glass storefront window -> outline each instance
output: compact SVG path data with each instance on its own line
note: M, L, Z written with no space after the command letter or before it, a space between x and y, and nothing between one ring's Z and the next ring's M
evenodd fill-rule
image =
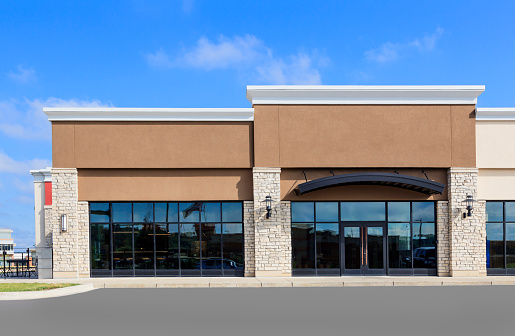
M486 201L486 215L487 219L486 228L486 261L487 271L489 275L515 275L515 201Z
M106 270L110 270L111 257L110 248L110 233L109 224L92 224L90 228L91 241L95 243L91 245L91 263L93 269Z
M411 258L412 260L411 251L411 232L410 223L388 223L388 237L389 259L389 268L412 268Z
M503 220L503 202L486 202L486 212L487 218L486 220L490 222L502 222Z
M178 228L178 224L155 224L156 264L156 269L161 270L179 270L179 253L178 249L179 245Z
M316 223L316 250L317 268L339 268L340 261L339 260L339 223L333 223L329 224L325 223Z
M338 202L317 202L315 203L316 209L316 221L320 223L321 222L337 222L338 220Z
M194 203L180 203L179 206L179 218L180 222L199 222L200 218L200 213L203 203L204 202L198 202Z
M112 203L112 210L113 222L119 223L124 222L132 222L132 203Z
M243 213L242 204L241 202L235 203L237 202L223 202L222 205L222 221L225 222L243 222L243 218L242 217Z
M294 269L315 269L315 253L314 224L299 223L297 224L292 224L292 245L293 265L292 265Z
M388 202L388 221L391 222L409 222L410 220L410 202Z
M503 223L486 223L487 243L487 268L504 268L504 236Z
M506 223L506 267L509 269L514 269L515 267L515 223Z
M304 275L311 274L315 275L336 274L335 270L347 274L359 274L360 269L364 272L370 272L365 269L386 269L387 274L436 274L436 249L435 202L397 202L291 202L292 234L292 263L294 274ZM339 211L340 222L333 219L338 218Z
M419 223L413 222L413 268L436 268L436 240L435 227L434 223Z
M341 221L385 221L385 202L341 202Z
M314 202L293 202L291 203L292 215L292 222L314 222Z
M230 275L242 276L244 268L243 225L243 202L187 202L183 203L171 202L141 202L129 203L117 202L115 203L90 203L91 261L92 276L142 276L147 275L168 276L187 275L185 276L211 275L215 276Z
M146 223L153 222L153 203L134 203L133 206L133 222L144 222Z
M434 222L435 215L434 210L434 203L432 202L412 202L412 221L415 222L415 221L422 222Z
M109 203L94 203L91 205L90 216L90 221L93 223L109 223L110 221L110 212Z

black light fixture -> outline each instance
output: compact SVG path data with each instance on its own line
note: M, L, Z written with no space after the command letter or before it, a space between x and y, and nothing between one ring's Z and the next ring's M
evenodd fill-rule
M266 215L266 219L269 219L271 215L272 206L272 202L273 200L270 195L267 195L263 201L261 202L265 202L266 210L267 211Z
M467 212L463 214L463 218L471 217L472 215L473 205L475 201L472 195L467 195L465 202L466 202L466 208Z

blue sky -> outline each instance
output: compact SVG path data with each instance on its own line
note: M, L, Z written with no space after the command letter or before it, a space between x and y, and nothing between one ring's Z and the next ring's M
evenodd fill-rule
M245 96L246 85L259 84L396 85L411 84L486 85L486 91L478 99L478 107L515 107L515 42L515 1L367 1L302 1L240 1L189 0L165 1L136 0L120 1L33 1L2 0L0 4L0 143L0 226L14 229L14 237L19 247L33 246L34 236L33 187L28 170L51 166L51 139L50 124L41 110L43 106L189 107L251 107Z

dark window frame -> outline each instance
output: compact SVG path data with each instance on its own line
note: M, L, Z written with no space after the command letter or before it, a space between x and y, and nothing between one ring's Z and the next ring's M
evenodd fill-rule
M485 214L486 212L486 206L489 202L493 203L495 202L499 203L502 202L502 221L493 221L485 220L485 230L488 223L493 223L502 224L503 230L503 262L504 268L487 268L487 275L492 276L511 276L515 275L515 268L507 268L507 241L506 236L507 232L506 228L506 224L511 223L515 223L515 221L508 221L506 217L506 203L515 203L515 201L511 200L487 200L485 204ZM488 249L486 249L486 253L489 253ZM485 264L486 262L486 255L485 257Z
M89 235L90 257L90 277L113 277L122 276L126 277L163 276L233 276L238 277L244 275L245 263L245 240L244 217L244 202L240 201L194 201L190 202L170 201L122 201L118 202L114 201L97 201L88 203L89 225L102 224L109 224L109 230L110 270L93 269L92 260L92 252L91 245L93 240L91 230ZM221 229L220 236L220 254L223 261L223 231L224 224L237 224L241 225L241 237L242 243L241 250L243 259L242 265L242 269L225 269L222 261L221 270L208 270L202 268L202 248L200 248L199 255L200 264L198 270L190 270L184 274L181 267L180 252L181 254L180 246L181 224L199 224L199 241L202 242L202 224L219 224ZM169 274L165 274L158 272L156 254L156 238L155 234L156 224L178 224L178 240L177 245L179 257L179 267L178 272L169 272ZM142 224L151 224L153 229L153 239L154 265L153 272L147 272L147 274L137 274L135 266L134 237L134 225L139 225ZM193 222L181 222L179 214L177 221L168 221L169 203L176 203L178 213L181 203L197 203L195 202L208 203L214 203L219 204L220 221L203 221L199 215L199 221ZM118 272L114 269L113 256L114 243L113 238L113 225L130 225L132 229L132 271L128 270ZM134 205L136 203L152 203L153 219L151 222L134 222ZM131 222L113 222L113 203L127 203L131 204ZM236 203L241 204L241 222L224 222L223 217L223 203ZM91 222L91 204L109 203L109 222ZM155 213L156 209L156 203L166 203L166 222L156 221Z
M359 201L293 201L290 203L313 203L314 213L313 222L293 222L293 207L290 207L290 217L292 220L290 225L303 223L307 224L314 223L315 241L314 247L315 255L315 267L312 269L293 269L293 248L292 251L292 275L296 276L313 275L317 276L326 275L345 275L343 272L343 266L340 261L340 266L338 274L320 274L317 267L316 248L316 226L317 222L316 213L316 203L334 202L338 203L339 236L340 246L339 250L340 260L342 259L342 223L353 223L347 222L341 220L341 203L353 202L354 203L365 203L376 202L385 203L385 218L386 230L384 234L386 237L386 243L384 248L386 257L386 275L437 275L438 269L438 240L437 217L437 201L409 200L396 200L390 201L386 200L369 201L365 200ZM401 203L406 202L410 203L410 218L409 222L410 226L411 242L411 267L399 269L389 267L389 260L388 223L407 223L407 221L389 221L388 214L389 203ZM414 268L413 255L414 250L413 239L414 232L413 230L413 223L428 224L433 224L434 230L435 262L435 268ZM433 203L433 221L413 221L413 203ZM293 247L293 236L291 243ZM319 222L322 224L327 222ZM365 223L368 221L362 221Z

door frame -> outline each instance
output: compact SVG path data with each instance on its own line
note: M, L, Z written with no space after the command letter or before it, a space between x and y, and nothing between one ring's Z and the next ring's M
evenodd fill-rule
M387 221L346 221L344 222L340 221L340 263L341 275L352 276L374 276L387 275L387 255L388 251L387 244ZM364 264L363 259L364 253L367 252L365 248L366 242L366 238L364 234L364 229L370 227L381 227L383 230L383 269L369 269L367 265ZM361 265L360 269L351 269L347 270L345 267L345 241L344 228L347 227L360 227L361 243L361 248L360 259Z

